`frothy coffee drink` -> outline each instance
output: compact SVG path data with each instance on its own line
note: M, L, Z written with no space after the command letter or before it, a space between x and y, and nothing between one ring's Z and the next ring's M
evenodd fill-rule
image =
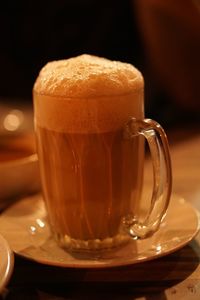
M121 228L123 217L134 213L139 200L142 183L143 157L143 141L137 136L130 141L123 138L123 127L132 116L138 119L144 119L143 106L143 78L141 74L136 68L129 64L109 60L89 55L82 55L77 57L48 63L41 71L34 86L34 99L35 119L43 192L51 227L61 245L74 249L97 249L115 246L123 242L126 238Z

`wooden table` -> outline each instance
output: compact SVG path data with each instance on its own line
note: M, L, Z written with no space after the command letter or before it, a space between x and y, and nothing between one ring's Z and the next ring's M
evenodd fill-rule
M172 254L159 259L126 267L118 267L111 269L94 269L90 270L84 269L66 269L41 265L16 256L15 261L15 269L7 289L4 295L5 299L45 299L59 300L64 299L124 299L130 300L135 299L139 300L162 299L182 299L187 300L200 299L200 234L198 234L195 239L186 246ZM173 170L173 192L178 193L200 210L200 127L194 128L170 130L168 135L170 144Z

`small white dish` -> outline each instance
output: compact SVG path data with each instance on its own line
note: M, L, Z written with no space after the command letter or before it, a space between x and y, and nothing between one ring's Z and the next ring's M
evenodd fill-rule
M4 211L0 217L0 232L8 241L13 251L17 254L25 258L44 264L55 266L77 268L98 268L120 266L134 264L158 258L178 250L192 240L199 231L199 213L186 201L181 197L173 194L166 217L163 221L159 230L153 236L143 240L132 241L125 246L115 250L104 253L97 254L90 257L83 257L83 255L72 255L58 246L52 237L46 216L46 212L41 195L35 195L24 198Z
M6 240L0 235L0 295L6 286L12 274L14 265L14 257L13 253L10 248Z

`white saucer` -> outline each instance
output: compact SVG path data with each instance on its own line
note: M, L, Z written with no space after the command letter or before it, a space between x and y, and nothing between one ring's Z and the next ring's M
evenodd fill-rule
M58 247L51 235L48 223L46 221L46 213L41 195L35 195L23 199L13 205L0 216L0 232L8 241L12 249L16 254L43 264L65 267L82 268L94 268L120 266L138 263L154 259L171 253L179 249L192 240L199 230L199 213L188 203L182 198L176 195L172 195L171 203L167 215L162 224L158 232L148 239L135 241L134 240L125 246L115 250L88 258L70 254L64 250Z
M10 248L6 240L0 235L0 295L2 291L7 284L11 276L13 270L14 262L14 257L13 253Z

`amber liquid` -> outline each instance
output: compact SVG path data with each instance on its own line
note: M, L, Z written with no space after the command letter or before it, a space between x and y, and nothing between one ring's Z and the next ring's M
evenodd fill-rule
M37 127L38 150L43 187L43 191L50 222L55 231L58 236L68 236L74 239L84 240L103 239L117 235L120 229L122 218L128 214L133 214L139 200L142 183L143 155L143 142L137 137L131 140L124 140L122 131L109 132L105 133L84 134L60 133Z

